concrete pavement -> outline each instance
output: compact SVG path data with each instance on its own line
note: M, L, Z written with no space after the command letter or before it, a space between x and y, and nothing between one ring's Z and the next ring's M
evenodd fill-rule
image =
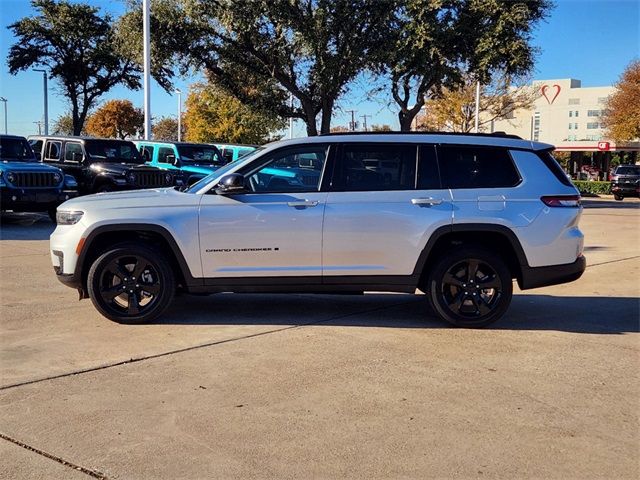
M207 297L179 297L161 323L141 326L118 326L99 316L88 301L78 302L74 292L58 284L49 263L46 238L52 227L42 217L20 216L3 220L0 247L0 336L0 477L12 478L274 478L637 478L640 473L639 394L640 203L632 200L619 203L589 200L581 224L586 236L587 272L577 283L517 293L507 316L487 330L455 330L428 316L423 297L386 294L358 296L268 295L218 295Z

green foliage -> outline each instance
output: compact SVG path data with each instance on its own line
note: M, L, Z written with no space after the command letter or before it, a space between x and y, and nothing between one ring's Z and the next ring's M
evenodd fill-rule
M605 114L602 119L607 129L607 135L617 141L631 141L640 139L640 60L633 60L626 69L616 86L617 88L615 93L609 97Z
M52 126L52 135L61 135L70 136L74 134L73 129L73 119L71 113L67 113L58 117L54 122ZM87 132L83 129L80 134L83 135Z
M271 139L273 132L284 128L285 124L283 119L274 115L267 116L262 112L253 111L250 107L243 104L238 100L219 87L209 84L194 84L191 89L186 101L186 109L184 120L186 127L186 140L194 142L262 144Z
M65 0L33 0L32 5L37 14L22 19L8 26L18 41L10 48L7 61L10 74L14 75L21 71L41 66L48 70L50 78L57 80L62 91L71 103L71 111L74 135L80 134L89 111L98 99L102 95L118 84L122 84L129 88L140 88L139 76L131 61L123 59L118 52L118 48L111 22L111 18L107 15L101 16L98 9L82 3L75 3Z
M544 18L551 5L550 0L530 0L526 2L516 2L497 0L400 0L393 29L389 36L390 41L377 60L377 70L390 78L392 98L399 108L399 122L402 130L409 130L412 122L428 98L437 97L443 88L454 89L461 84L466 73L482 83L488 83L494 73L498 71L508 77L523 75L532 69L535 49L531 44L531 34L536 24Z
M573 183L578 189L581 194L593 195L604 194L611 194L611 187L610 182L604 181L580 181L574 180Z

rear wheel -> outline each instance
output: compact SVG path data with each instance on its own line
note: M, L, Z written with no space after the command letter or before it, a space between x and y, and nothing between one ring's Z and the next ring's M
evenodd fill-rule
M513 288L511 274L503 259L492 251L477 247L464 247L444 254L429 272L426 292L431 306L440 318L459 327L482 327L488 325L502 317L510 304Z
M87 282L89 295L95 307L102 315L116 322L135 324L149 322L162 314L172 301L175 291L175 280L173 272L167 259L162 253L136 244L121 244L102 254L92 265L89 271Z
M617 201L622 201L624 198L624 196L619 194L614 194L614 199Z

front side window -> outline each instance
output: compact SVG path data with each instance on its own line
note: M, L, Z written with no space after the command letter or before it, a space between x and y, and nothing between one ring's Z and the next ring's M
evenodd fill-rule
M503 148L460 146L440 146L438 150L438 158L444 187L454 189L512 187L519 183L520 178L507 150Z
M67 142L65 146L65 155L64 160L70 162L81 162L83 155L82 148L81 144L77 143Z
M372 191L411 190L415 188L416 166L416 146L403 144L344 144L342 148L342 155L337 165L335 177L333 183L333 190L340 191Z
M253 169L245 173L248 191L254 193L314 192L319 190L322 173L327 155L328 147L324 145L313 145L277 151L265 158L265 163L261 162L261 166L257 169Z
M141 147L140 148L140 153L143 158L145 162L151 162L153 158L154 147L152 146L143 146Z
M30 140L29 143L31 147L36 155L38 159L40 159L42 154L43 141L41 140Z
M61 149L62 143L57 141L51 141L46 143L45 158L46 160L59 161L61 157Z
M171 161L166 158L169 156L174 156L174 152L173 149L165 147L160 147L158 151L158 162L163 163L172 163Z

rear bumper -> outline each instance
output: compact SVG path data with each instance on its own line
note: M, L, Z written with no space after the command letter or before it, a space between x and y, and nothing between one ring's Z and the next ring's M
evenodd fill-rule
M555 265L540 267L535 267L521 266L522 272L521 279L518 279L519 286L523 290L571 282L580 278L586 269L586 257L580 256L576 261L570 264Z

